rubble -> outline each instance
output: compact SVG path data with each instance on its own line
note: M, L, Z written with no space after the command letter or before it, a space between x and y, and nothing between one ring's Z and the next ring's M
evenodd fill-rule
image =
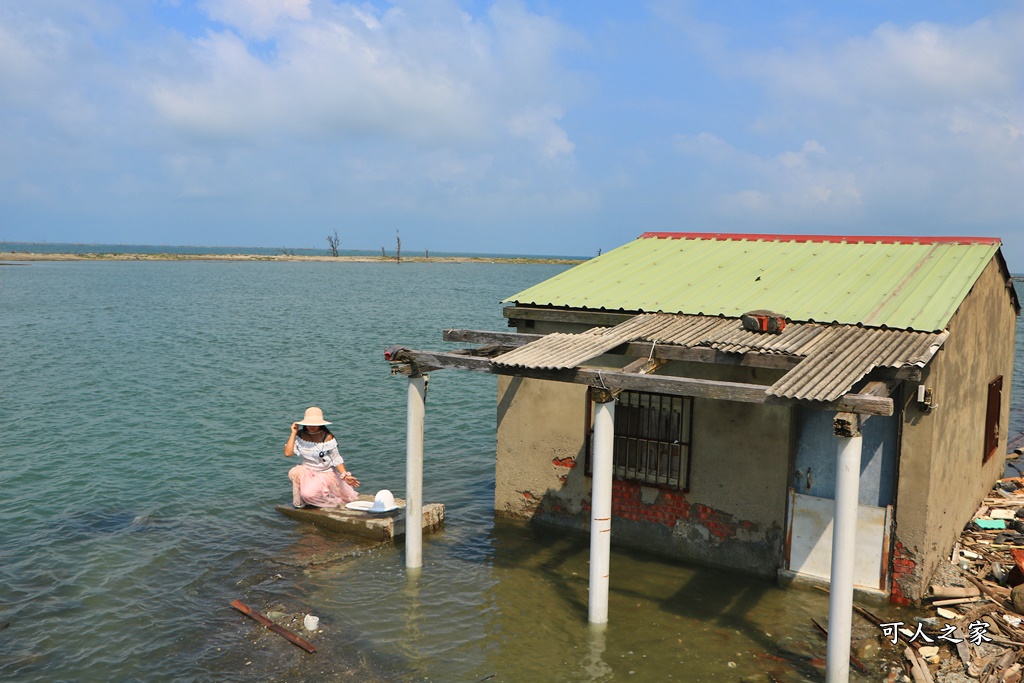
M926 606L933 610L937 616L920 620L922 636L911 642L904 652L908 679L918 683L961 683L978 681L982 683L1019 683L1024 677L1024 477L999 479L966 527L952 550L950 562L939 567L926 599Z

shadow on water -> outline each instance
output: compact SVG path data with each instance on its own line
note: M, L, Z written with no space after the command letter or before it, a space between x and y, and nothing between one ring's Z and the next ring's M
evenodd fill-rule
M172 520L157 517L147 514L138 514L128 510L108 509L104 510L89 510L67 514L55 520L55 530L67 536L115 534L170 529L175 525Z
M728 570L689 565L639 551L613 548L608 632L599 638L601 657L591 652L579 662L574 680L607 680L600 675L589 679L586 674L601 659L620 674L624 673L616 659L626 658L643 648L644 665L674 667L690 662L690 655L698 653L707 666L699 672L691 668L680 680L736 680L823 681L826 644L813 626L812 619L827 625L828 597L824 592L793 587L782 588L773 581ZM589 545L585 537L563 533L517 521L497 519L494 532L494 566L509 573L508 582L525 582L514 590L530 590L531 576L548 585L547 594L557 598L545 604L545 614L536 617L546 619L561 612L563 626L581 629L588 619ZM874 660L865 662L871 674L851 673L851 680L873 680L887 673L895 657L883 652ZM855 615L854 637L878 639L878 629ZM628 671L641 671L635 662Z
M361 538L341 535L309 524L296 525L296 534L292 543L273 557L273 562L290 567L312 569L316 567L330 565L337 562L357 557L379 548L381 544Z

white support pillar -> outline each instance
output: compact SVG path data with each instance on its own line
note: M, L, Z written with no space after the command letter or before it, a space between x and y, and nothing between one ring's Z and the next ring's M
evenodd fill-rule
M853 584L862 441L859 431L853 436L839 436L838 442L830 583L830 592L826 673L826 683L847 683L849 676L853 605Z
M611 526L614 420L615 404L613 399L606 402L595 404L594 423L593 460L589 589L589 623L602 624L608 621Z
M423 542L422 513L423 500L422 496L425 406L425 377L419 376L409 376L408 389L406 471L405 547L406 551L406 567L410 569L422 567L422 546Z

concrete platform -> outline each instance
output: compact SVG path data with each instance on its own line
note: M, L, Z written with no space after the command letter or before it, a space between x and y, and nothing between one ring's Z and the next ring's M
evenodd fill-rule
M396 499L398 509L388 513L375 513L351 510L344 507L336 508L295 508L290 504L276 506L277 510L286 516L298 520L312 523L333 531L381 542L389 542L405 534L406 524L405 506L407 502L403 499ZM443 525L445 509L442 503L425 503L423 507L422 527L425 533L436 531ZM373 495L360 495L360 500L373 501Z

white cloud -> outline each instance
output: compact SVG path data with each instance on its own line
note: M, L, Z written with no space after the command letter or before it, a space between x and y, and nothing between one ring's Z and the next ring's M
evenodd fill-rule
M202 137L245 139L257 142L270 133L326 141L378 136L430 147L454 145L474 150L501 140L528 139L545 158L572 154L573 144L557 122L563 106L554 99L566 91L558 85L565 77L556 60L569 35L554 22L528 14L518 4L496 4L487 17L474 19L449 1L400 4L380 13L367 6L282 2L264 3L221 0L208 6L247 30L241 36L229 30L212 32L192 42L192 67L162 79L150 90L153 107L170 125ZM245 40L256 24L273 48L260 47Z
M741 68L778 91L850 105L863 101L884 99L889 105L900 103L913 107L955 102L972 97L987 97L999 91L1009 93L1020 88L1019 74L1021 59L1024 54L1024 20L1011 14L999 21L987 19L965 26L944 26L923 22L903 28L887 22L865 36L851 39L832 47L753 55L741 60Z
M1020 75L1024 57L1024 14L1014 14L961 26L941 26L925 22L903 27L885 23L866 36L854 38L827 49L800 50L748 56L740 61L745 74L767 87L783 113L799 122L812 120L799 110L829 117L837 130L846 122L852 135L862 135L869 141L900 138L922 141L931 138L945 138L949 133L998 135L1003 143L1015 143L1024 124L1024 92ZM785 126L780 118L765 128Z
M59 70L53 67L67 60L72 38L60 27L50 22L43 22L33 25L20 24L11 19L0 16L0 102L16 106L45 106L46 96L60 78Z
M717 188L706 200L714 204L722 214L731 218L746 218L748 222L760 224L765 221L798 220L801 215L813 215L819 219L859 210L863 200L855 173L839 168L821 144L814 140L806 140L798 150L785 150L773 156L761 156L742 150L713 134L705 132L694 136L677 135L674 140L676 150L694 160L696 164L715 176ZM721 181L727 177L728 184Z
M825 149L817 141L811 140L807 140L803 145L800 151L789 151L781 153L777 158L782 167L788 169L802 169L807 168L809 161L809 155L814 154L826 154Z
M1024 15L1017 13L958 26L923 22L905 26L885 23L867 34L826 45L756 52L714 50L712 57L729 73L754 81L764 92L760 105L752 108L750 135L732 134L734 146L718 138L715 131L676 137L676 150L712 164L706 171L720 207L732 216L746 215L750 221L776 224L817 222L821 227L873 223L877 229L902 229L893 223L911 220L924 231L978 229L991 232L1018 222L1024 205L1016 182L1024 171L1024 99L1019 65L1024 64ZM793 138L806 140L793 150ZM771 154L763 150L789 146Z
M1024 101L1019 65L1024 63L1024 13L1016 11L967 24L882 23L851 37L844 22L820 7L763 11L770 25L700 5L702 16L726 16L720 25L686 16L691 3L655 0L652 14L597 6L586 19L565 4L544 16L517 0L478 3L461 0L207 0L122 3L118 0L37 0L0 4L0 208L32 205L38 225L61 211L67 225L165 225L171 242L174 229L223 230L222 243L232 242L230 223L262 224L265 234L346 214L394 236L390 221L429 222L487 239L578 242L612 226L626 240L635 228L678 229L698 221L705 229L829 229L941 230L969 224L984 232L1019 221L1024 212ZM560 13L589 33L587 43L561 20ZM783 25L797 12L808 23Z
M562 115L561 111L553 107L544 107L523 112L511 118L509 122L509 129L514 136L533 142L542 155L550 159L571 155L575 146L569 139L565 130L555 123Z
M244 36L259 39L265 39L272 36L282 23L288 20L308 20L311 16L310 0L204 0L202 4L210 18L235 28Z

